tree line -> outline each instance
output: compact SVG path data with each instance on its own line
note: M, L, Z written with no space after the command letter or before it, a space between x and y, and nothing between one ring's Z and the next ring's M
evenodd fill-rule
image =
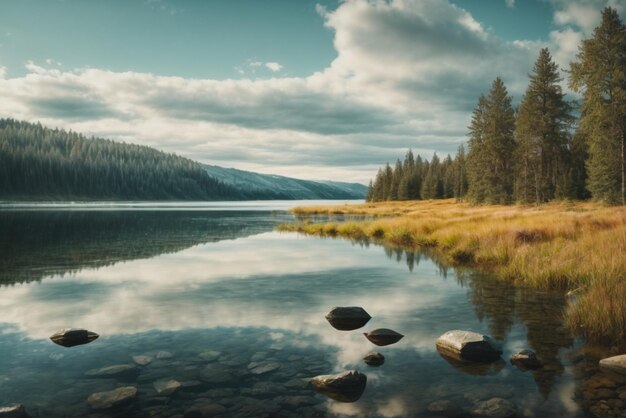
M227 185L208 175L201 165L191 160L144 146L120 143L98 138L87 138L79 134L62 130L45 128L41 125L8 119L0 119L0 199L36 199L43 200L60 198L73 199L172 200L211 200L248 198L231 186Z
M590 39L583 40L576 58L567 72L569 87L581 95L581 104L568 101L560 83L564 80L547 47L541 50L530 75L529 85L517 109L513 108L511 98L502 79L495 78L487 95L479 96L469 127L467 150L461 145L453 159L449 154L442 162L436 154L429 161L408 151L403 161L397 160L393 168L389 163L379 170L374 180L370 182L367 199L371 201L446 198L454 197L480 203L541 203L556 199L594 199L613 204L626 204L625 142L626 122L626 29L615 9L608 7L602 11L602 20Z

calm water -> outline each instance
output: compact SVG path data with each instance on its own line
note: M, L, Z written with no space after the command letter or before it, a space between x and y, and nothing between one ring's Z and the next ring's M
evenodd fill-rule
M500 397L515 403L519 417L589 417L620 408L619 394L626 394L626 384L596 370L597 359L606 352L586 346L571 336L561 322L566 300L560 295L511 287L477 273L448 269L424 254L407 253L372 245L274 232L275 225L293 219L284 210L285 204L219 206L155 209L147 206L82 210L76 207L0 210L0 405L22 402L30 414L37 417L88 416L217 416L465 416L479 401ZM435 339L449 329L468 329L489 334L504 344L503 361L479 368L460 367L444 360L435 349ZM368 385L360 401L340 404L314 391L306 385L310 377L342 371L355 368L367 375ZM374 317L361 331L336 331L323 317L333 306L363 306ZM90 394L130 385L138 387L138 398L126 407L93 413L86 401ZM65 327L82 327L101 334L92 344L68 348L55 345L47 337ZM547 365L541 371L523 372L507 363L511 353L524 348L534 349ZM376 348L361 333L379 327L391 328L406 335L397 345ZM127 373L112 377L89 377L85 371L121 364L136 366ZM157 394L153 382L171 379L183 383L179 391L167 396ZM360 359L374 349L387 357L384 366L372 369ZM131 357L141 355L154 359L148 365L136 365ZM254 365L267 366L264 373L255 372Z

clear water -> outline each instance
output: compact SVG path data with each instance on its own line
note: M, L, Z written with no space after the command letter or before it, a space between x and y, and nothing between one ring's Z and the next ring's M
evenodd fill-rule
M553 417L591 416L620 410L619 394L626 394L626 382L597 370L597 358L608 353L574 338L563 325L562 314L567 301L561 295L513 287L476 272L449 269L428 256L359 243L274 232L275 225L292 219L281 204L253 208L231 204L228 210L142 207L132 210L62 209L0 211L0 406L18 401L34 417L115 416L159 417L182 416L358 416L387 417L422 416L467 416L478 402L499 396L515 404L518 416ZM437 337L450 329L467 329L488 334L504 344L503 360L486 367L459 367L443 359L434 348ZM312 376L356 369L368 375L367 389L356 403L342 403L330 399L306 386ZM362 330L336 331L323 317L334 306L362 306L374 317ZM130 385L138 388L137 398L132 403L105 411L92 411L86 400L91 394ZM85 328L100 334L100 338L90 344L67 348L52 344L48 336L67 326ZM507 362L512 352L531 347L546 364L542 370L524 373ZM406 335L398 344L376 348L361 333L378 327L390 328ZM137 366L128 375L109 377L88 377L85 371L120 364ZM184 385L171 395L160 396L153 387L156 381L173 379ZM387 361L378 369L363 364L362 357L373 350L383 353ZM154 360L146 366L134 365L133 356L146 355ZM275 369L261 374L254 373L252 362Z

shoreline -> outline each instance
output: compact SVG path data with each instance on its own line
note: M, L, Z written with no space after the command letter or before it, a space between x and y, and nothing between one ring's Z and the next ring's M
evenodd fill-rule
M552 289L575 293L566 312L566 321L573 330L589 340L610 345L626 345L626 209L621 206L608 206L591 202L554 202L539 206L519 205L487 205L475 206L448 199L442 200L365 203L356 205L318 206L299 206L290 211L299 218L296 222L279 226L279 230L319 236L348 238L354 240L369 240L382 244L414 250L429 248L435 251L451 266L473 268L493 273L497 278L537 288ZM313 223L305 219L311 215L367 215L368 219Z

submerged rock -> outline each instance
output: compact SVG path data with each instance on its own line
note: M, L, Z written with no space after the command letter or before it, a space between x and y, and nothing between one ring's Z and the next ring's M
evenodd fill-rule
M365 363L371 366L380 366L385 363L384 362L385 360L384 356L380 353L376 352L369 352L363 359Z
M325 317L332 326L337 329L346 331L353 330L363 327L372 317L361 307L334 307Z
M198 357L202 360L207 362L211 362L216 360L220 357L222 353L218 351L209 350L198 354Z
M215 384L222 384L230 382L236 379L235 375L231 372L230 368L227 367L218 363L209 363L200 373L200 379L205 382Z
M133 356L132 358L134 362L138 365L143 366L145 366L149 364L153 361L153 357L145 355L139 355L137 356Z
M482 362L491 362L500 358L502 351L498 344L488 336L469 331L455 330L447 332L438 338L436 344L437 348L441 355L455 358L459 360Z
M85 374L91 377L111 377L124 376L133 374L137 372L137 368L135 365L125 364L116 365L95 369L88 370Z
M181 387L181 383L175 380L161 380L154 382L153 386L159 396L167 396L171 395L177 391Z
M276 362L269 362L259 363L253 362L248 365L248 370L253 374L259 375L268 373L278 369L282 366Z
M317 391L335 400L342 402L356 402L361 396L365 389L367 381L367 377L363 374L355 370L350 371L346 371L342 373L334 375L322 375L314 377L310 382Z
M519 352L512 355L510 359L511 364L515 365L517 367L522 370L526 370L537 369L543 367L543 362L537 358L536 354L532 350L524 349Z
M4 406L0 406L0 418L24 418L28 417L28 416L24 407L22 404L11 404Z
M485 401L479 402L470 410L470 414L477 417L500 418L507 418L515 416L517 411L514 403L501 398L493 398Z
M364 334L367 339L374 344L380 346L384 346L396 343L405 336L392 330L384 328L380 328Z
M50 339L55 343L62 346L67 347L72 347L77 345L81 345L89 343L93 341L99 337L99 335L93 332L87 330L81 329L64 329L50 336Z
M164 360L165 359L169 359L173 357L173 355L171 352L167 351L158 351L156 355L156 359L160 359Z
M600 368L621 374L626 375L626 354L624 354L603 359L599 361Z
M137 388L133 386L128 386L124 387L120 387L110 391L100 392L94 393L88 397L87 401L93 410L94 409L99 410L108 409L129 403L135 399L137 394Z

